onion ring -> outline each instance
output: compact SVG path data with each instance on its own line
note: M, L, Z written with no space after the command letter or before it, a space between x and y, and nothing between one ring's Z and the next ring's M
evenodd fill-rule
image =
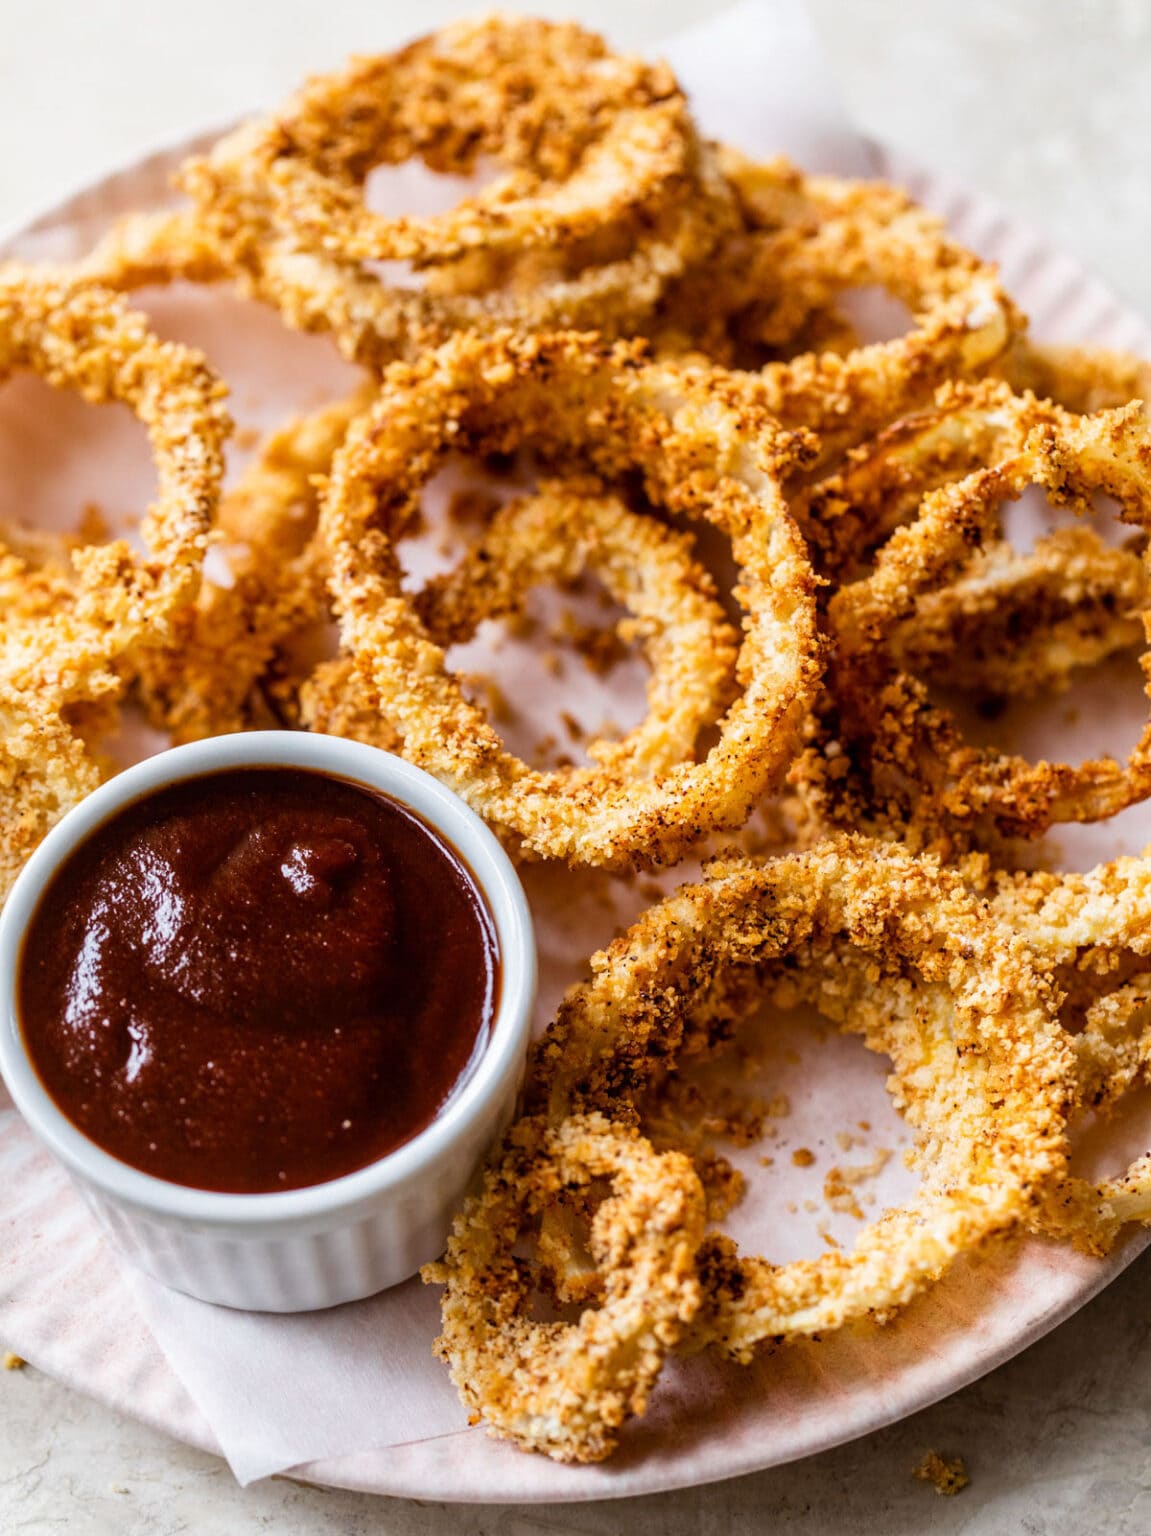
M395 365L371 411L356 424L335 461L323 511L344 645L404 736L404 753L445 782L528 855L601 865L674 859L698 837L720 826L740 826L757 800L781 782L819 674L811 575L803 545L779 493L780 475L801 459L807 444L782 431L763 408L756 380L732 375L706 375L643 362L634 348L608 348L593 338L563 334L550 337L458 337L415 367ZM611 478L638 472L656 503L713 521L730 537L742 577L738 593L748 615L736 672L743 691L719 725L719 740L702 763L686 762L657 777L636 783L599 766L544 774L508 754L480 711L466 701L401 586L402 575L389 538L400 529L412 497L450 449L507 449L526 440L542 456L579 454L587 467Z
M442 647L471 639L482 620L518 612L527 589L542 582L569 583L586 569L598 575L610 596L632 616L626 623L629 634L641 637L651 672L645 721L619 741L593 740L585 748L593 763L629 779L641 779L670 769L692 756L701 731L717 722L732 699L738 640L722 613L711 578L693 556L692 539L626 508L616 498L566 492L562 482L544 482L537 496L511 502L498 511L486 532L451 572L426 584L413 603L426 632Z
M481 621L517 611L528 588L543 582L569 582L587 568L598 573L615 600L630 611L627 630L642 639L652 671L647 720L622 742L591 742L590 757L630 777L643 777L679 762L693 751L700 732L718 719L732 698L737 638L722 614L711 579L692 556L690 538L625 509L618 501L547 481L536 496L509 503L499 511L483 537L451 572L427 583L415 605L430 634L443 647L472 639ZM319 478L366 398L359 396L291 423L265 440L255 461L222 506L218 527L230 549L231 585L204 585L197 605L180 613L173 643L140 657L135 677L151 723L182 741L247 729L261 698L283 708L285 690L267 682L268 667L301 633L330 620L326 552L317 534ZM302 682L290 680L302 725L398 749L400 734L380 716L379 703L342 657L318 664Z
M845 289L877 285L910 307L916 319L906 335L854 349L844 357L830 350L767 363L763 370L770 406L786 425L817 431L825 460L925 401L942 382L972 376L1000 355L1024 322L1001 287L995 270L949 238L940 220L915 205L902 190L879 183L804 176L785 162L757 164L727 150L722 162L744 212L746 234L727 241L718 259L689 275L665 305L665 323L684 345L728 359L732 353L717 336L732 327L774 347L781 344Z
M148 430L159 478L159 495L140 526L147 553L139 557L122 541L74 550L75 582L68 601L25 622L7 623L0 647L0 795L6 833L0 845L0 891L6 892L33 848L60 816L101 780L102 772L68 719L81 706L106 706L123 688L113 668L130 647L145 647L166 639L173 614L193 597L216 510L223 467L222 447L231 425L221 402L225 390L197 352L156 338L119 297L10 266L0 269L0 374L31 369L56 388L74 390L92 404L118 400L128 405Z
M1147 566L1137 551L1105 545L1093 529L1071 525L1037 541L1032 551L1021 555L1004 542L990 544L975 555L958 579L919 602L915 615L892 630L888 643L893 662L903 670L943 674L949 688L996 698L1023 698L1068 687L1076 670L1090 667L1141 642L1144 636L1141 614L1151 603Z
M208 158L191 161L181 173L197 209L130 215L119 221L71 272L79 279L122 290L183 280L209 283L231 278L245 295L276 308L291 327L307 333L330 333L349 361L377 370L398 358L417 356L428 346L459 331L490 331L511 325L527 330L563 327L596 329L609 336L630 335L644 327L669 282L709 254L733 218L726 189L708 145L694 149L696 193L659 212L623 255L581 265L575 247L559 271L540 273L538 281L505 283L490 275L476 292L430 281L424 289L391 285L365 266L338 260L321 251L302 251L277 228L267 187L254 176L249 162L257 132L247 125L221 140Z
M676 1153L656 1154L636 1132L597 1115L571 1116L555 1127L520 1120L454 1224L443 1262L424 1267L424 1280L443 1285L442 1330L436 1344L466 1405L485 1420L491 1434L565 1462L593 1462L611 1454L626 1417L642 1413L666 1357L700 1304L695 1258L704 1228L704 1194L689 1160ZM527 1263L513 1255L513 1246L530 1218L563 1193L604 1178L614 1190L592 1219L591 1248L602 1282L602 1306L584 1311L576 1323L538 1322L526 1315L532 1287Z
M736 221L734 201L711 148L698 139L675 81L666 70L609 55L600 39L571 26L507 17L446 27L397 54L354 62L343 75L312 82L282 116L245 124L183 168L180 178L195 210L131 216L113 228L78 268L85 279L120 288L173 280L213 281L228 274L251 297L274 305L297 330L331 332L349 359L377 369L462 329L584 327L615 335L634 333L651 314L669 283L708 255ZM374 159L396 162L422 155L432 167L466 170L489 149L516 167L499 185L430 220L381 220L361 202L360 183ZM527 248L559 240L567 262L528 284L485 281L480 292L394 287L362 263L355 252L387 249L450 264L453 252ZM528 89L555 74L575 87L559 97ZM612 235L606 257L594 248L604 234Z
M1008 382L1017 394L1030 393L1041 399L1049 399L1075 413L1084 414L1125 405L1137 399L1151 409L1151 364L1134 354L1101 348L1084 348L1039 343L1021 334L994 366L994 374Z
M342 259L447 262L471 249L570 243L619 220L633 219L688 177L692 131L684 97L668 67L610 54L603 39L571 23L498 15L452 24L390 55L354 60L343 73L312 80L274 121L259 154L277 190L280 215L305 245L318 243ZM417 157L439 173L471 175L483 159L491 159L507 174L449 212L426 218L381 216L362 201L362 185L370 168Z
M267 437L235 489L223 499L218 523L221 541L227 548L231 585L204 583L196 603L184 606L175 616L171 642L134 658L134 677L150 723L180 743L251 728L257 688L280 650L303 630L330 619L326 555L317 536L318 500L315 478L325 473L351 421L368 400L366 392L293 421Z
M114 223L87 254L68 269L69 276L77 283L95 284L123 292L182 281L205 285L225 280L230 274L219 245L195 213L184 209L127 214Z
M990 893L992 911L1021 936L1049 971L1063 995L1062 1016L1071 1032L1076 1061L1077 1092L1076 1115L1111 1115L1127 1092L1151 1080L1151 860L1123 857L1085 873L996 873L976 879L977 888ZM1091 1254L1108 1253L1128 1222L1151 1223L1151 1158L1137 1158L1123 1173L1095 1184L1068 1175L1057 1181L1036 1217L1036 1229L1050 1236L1070 1239Z
M702 731L716 723L732 699L738 642L720 607L711 578L693 556L690 538L629 510L614 497L598 496L577 484L545 480L534 495L508 502L496 513L484 534L448 573L431 579L414 597L413 606L429 636L442 649L471 640L482 622L519 612L528 589L546 583L566 585L588 569L599 576L610 596L630 613L620 626L628 638L640 638L651 670L646 718L620 741L592 740L585 747L592 761L622 777L639 780L670 768L692 754ZM372 741L402 752L402 737L392 722L381 718L381 702L347 657L320 664L300 689L301 721L310 728Z
M846 836L802 854L719 867L702 883L684 887L648 912L606 951L592 958L592 980L572 990L535 1052L526 1095L527 1112L550 1119L604 1109L623 1118L651 1080L695 1040L723 1039L766 993L785 1003L796 1001L799 973L814 978L816 1004L840 1025L863 1034L869 1047L892 1056L896 1096L919 1135L925 1183L910 1203L866 1229L852 1251L777 1267L737 1253L725 1238L710 1239L700 1259L708 1298L695 1331L741 1361L762 1340L809 1336L901 1305L932 1281L954 1256L1026 1219L1067 1162L1063 1125L1074 1091L1071 1046L1056 1020L1049 989L1024 943L983 913L957 875L893 846ZM875 1007L844 983L835 946L845 938L860 951L879 990Z
M948 714L929 705L923 684L898 668L887 649L887 636L915 613L917 603L964 568L978 542L994 536L1000 507L1033 482L1065 506L1085 507L1096 491L1118 500L1123 520L1145 528L1151 521L1151 441L1136 405L1088 417L1075 417L1053 405L1013 395L1003 386L989 384L951 392L941 409L937 430L944 435L992 429L1002 443L993 463L924 496L916 522L898 529L881 549L872 574L839 589L829 603L828 615L835 642L831 687L839 712L838 727L852 743L857 762L865 751L880 803L900 776L914 788L921 817L935 813L962 825L990 815L1001 832L1035 836L1056 822L1102 820L1151 793L1151 724L1124 766L1109 758L1078 765L1029 763L1017 757L966 745Z

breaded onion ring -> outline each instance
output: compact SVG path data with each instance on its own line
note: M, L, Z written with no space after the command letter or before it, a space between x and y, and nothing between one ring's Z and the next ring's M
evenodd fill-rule
M636 349L571 334L528 337L458 337L414 367L395 365L371 411L356 423L334 463L323 512L344 645L404 736L404 754L440 778L527 854L601 866L673 859L709 830L741 825L758 799L778 785L792 754L820 669L810 570L803 545L780 494L780 477L802 457L807 444L782 431L764 408L756 381L743 376L693 373L644 362ZM394 546L414 497L449 450L504 450L528 442L546 464L559 457L610 477L642 476L647 494L658 504L715 522L729 538L741 573L737 594L747 614L737 673L742 692L719 724L719 738L702 763L687 761L656 777L636 782L600 765L551 773L535 770L506 751L481 711L466 700L404 590Z
M707 257L733 218L727 191L707 145L697 144L693 152L695 190L654 214L648 230L628 243L626 253L593 262L577 245L559 267L539 274L539 281L507 281L502 273L490 272L482 283L454 290L450 281L419 288L391 284L367 266L339 260L320 250L302 250L276 224L268 186L253 175L250 159L257 131L247 125L221 140L208 158L189 162L181 175L198 208L128 216L118 222L73 271L79 279L124 290L176 281L215 282L231 278L245 295L276 308L292 328L309 333L330 333L347 359L376 370L461 330L491 331L510 324L528 330L568 327L597 330L606 335L631 335L642 329L670 281Z
M139 657L134 676L151 723L180 742L246 729L268 704L309 728L366 740L397 751L400 734L380 713L379 701L342 657L320 663L303 678L270 676L291 644L331 619L327 556L318 532L318 477L326 473L350 423L370 398L364 393L289 423L266 439L235 490L223 501L218 526L229 555L230 584L204 584L196 605L177 613L172 641ZM429 582L414 601L429 634L443 647L470 641L482 621L517 612L528 589L544 583L567 583L591 569L628 614L627 633L641 639L652 672L647 719L621 742L595 741L586 748L593 759L629 777L644 777L689 757L701 731L716 722L732 699L738 642L717 600L713 580L693 557L690 537L628 510L617 500L557 480L502 508L482 537L452 571Z
M219 519L220 540L226 548L231 584L204 583L195 602L174 615L171 641L133 659L133 673L149 722L179 743L250 728L258 687L281 649L305 630L330 618L326 556L317 535L318 505L317 477L326 473L352 419L370 398L366 392L292 421L267 437L236 487L222 501Z
M440 263L473 249L570 243L620 220L636 218L688 178L692 130L685 99L668 67L614 55L600 37L575 25L504 14L453 23L390 55L355 59L342 73L314 79L272 120L258 154L276 188L280 214L305 244L317 244L344 260L391 259ZM439 173L470 175L486 160L505 174L446 213L424 218L377 214L363 204L363 183L371 168L417 158Z
M1072 1049L1056 1018L1050 989L1024 943L984 913L955 874L893 846L847 836L802 854L719 867L702 883L686 886L643 915L628 932L592 960L592 980L571 990L536 1052L527 1092L528 1111L552 1119L601 1109L623 1117L649 1082L695 1042L721 1039L767 995L785 1007L803 998L892 1060L895 1099L917 1133L923 1184L913 1200L866 1228L852 1250L780 1266L739 1254L726 1238L709 1239L700 1256L706 1299L695 1332L741 1361L762 1341L804 1337L897 1308L938 1277L951 1259L1026 1219L1066 1165L1065 1118L1074 1094ZM862 969L874 992L860 997L853 972ZM844 981L843 953L854 956Z
M1079 347L1040 343L1022 334L996 363L992 372L1010 384L1017 394L1030 393L1042 399L1048 399L1079 415L1117 407L1139 399L1146 411L1151 408L1151 364L1134 354L1095 347Z
M984 544L954 580L920 597L913 614L893 628L889 642L893 657L910 670L926 670L945 659L950 687L1007 696L1066 686L1075 668L1091 665L1137 642L1142 636L1141 612L1146 603L1147 570L1136 550L1106 545L1095 530L1075 525L1038 540L1032 553L1020 554L1003 541ZM992 467L1018 450L1020 439L994 411L953 413L954 397L944 390L935 409L906 417L854 452L845 470L793 494L792 506L812 549L817 570L838 585L861 577L873 567L876 553L896 528L916 518L924 496L976 470ZM1014 421L1024 431L1023 416Z
M5 835L0 844L0 893L6 892L30 852L54 823L99 782L102 773L69 719L78 707L107 704L123 687L112 669L130 647L146 647L166 639L172 615L194 596L219 494L223 443L231 425L222 404L224 388L196 351L154 337L143 320L114 295L8 266L0 270L0 375L31 369L56 388L74 390L90 403L124 402L147 428L159 477L159 493L140 526L146 552L137 556L124 541L73 550L74 584L50 610L6 621L0 644L0 791Z
M424 1280L443 1285L442 1330L436 1344L466 1405L486 1422L491 1434L564 1462L595 1462L611 1454L626 1418L642 1413L667 1355L698 1308L701 1297L694 1258L704 1229L704 1192L688 1159L677 1153L656 1154L635 1130L593 1114L570 1117L552 1128L539 1121L519 1120L454 1224L443 1262L425 1267ZM583 1311L575 1323L537 1322L529 1316L533 1271L513 1250L530 1222L561 1198L598 1180L610 1180L611 1192L591 1221L590 1249L601 1281L601 1306Z
M609 595L629 613L625 632L640 638L651 670L646 718L620 741L594 740L586 746L587 755L603 768L633 780L666 771L692 756L701 732L720 718L733 697L738 638L726 620L710 576L694 557L692 538L627 509L615 498L566 491L563 482L541 482L538 495L506 504L496 515L484 535L448 574L430 580L416 597L413 605L427 633L442 647L471 640L481 621L518 612L528 589L541 583L567 584L588 569L599 577Z
M1076 1063L1077 1115L1111 1115L1129 1091L1151 1080L1151 859L1121 858L1084 873L997 873L977 883L990 894L992 911L1024 939L1051 974L1062 995L1061 1015L1071 1034ZM1097 1254L1107 1253L1129 1221L1151 1222L1151 1160L1145 1155L1120 1174L1093 1185L1079 1177L1064 1176L1054 1184L1035 1220L1039 1230Z
M180 281L207 284L223 281L230 275L219 244L193 210L171 209L152 212L132 212L117 220L86 255L68 269L69 276L78 283L92 283L123 292Z
M1082 418L1028 396L1016 397L1003 385L988 384L952 391L926 439L991 431L999 444L987 465L922 497L916 522L898 529L880 551L871 574L838 590L827 607L833 638L832 691L838 710L837 736L857 764L865 760L880 802L901 779L917 800L920 817L933 813L963 825L988 816L1004 834L1038 835L1057 822L1102 820L1151 794L1151 724L1124 765L1110 758L1078 765L1039 763L965 744L951 716L929 704L923 683L900 669L887 646L888 636L914 615L921 600L963 571L980 542L997 539L1000 508L1031 484L1039 485L1054 502L1084 510L1097 492L1116 499L1123 520L1144 529L1151 525L1151 437L1137 405ZM915 439L907 447L906 467L915 474Z
M180 178L196 209L129 217L111 230L79 268L85 279L120 288L173 280L213 281L230 275L249 296L271 304L297 329L332 333L347 357L376 369L460 330L583 328L632 335L650 315L669 283L706 257L737 220L733 198L710 147L699 140L676 82L665 68L611 55L599 38L570 25L497 16L450 26L392 55L354 61L343 74L314 81L279 116L246 123L183 168ZM422 158L432 169L468 172L490 155L510 167L508 176L446 214L427 219L384 219L364 206L361 183L373 164ZM559 264L525 283L506 282L498 271L457 287L450 279L454 257L543 249L561 256ZM437 267L448 280L426 288L396 286L360 258L385 249Z
M722 165L737 192L746 232L727 241L718 257L688 276L666 301L664 320L672 347L699 349L722 360L747 361L747 344L778 348L800 333L844 290L878 285L909 307L915 320L907 334L840 353L822 350L767 363L763 370L770 405L786 425L809 427L819 434L825 460L924 402L943 381L971 376L998 357L1024 322L1000 285L996 271L950 238L940 220L916 205L902 190L880 183L805 176L783 161L758 164L725 150Z
M1139 643L1145 635L1141 616L1151 600L1148 571L1144 559L1133 549L1107 546L1093 529L1071 525L1038 540L1030 553L1020 554L1003 541L978 551L958 579L921 600L915 613L892 631L888 643L893 662L904 670L944 677L949 688L996 698L1023 698L1068 687L1075 673Z

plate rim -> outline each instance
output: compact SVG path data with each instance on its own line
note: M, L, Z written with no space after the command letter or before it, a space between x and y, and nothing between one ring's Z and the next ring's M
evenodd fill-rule
M717 1457L715 1467L704 1472L695 1464L678 1479L673 1464L662 1464L650 1480L644 1477L642 1460L619 1473L619 1486L613 1486L611 1461L592 1469L555 1466L556 1484L546 1502L573 1504L640 1497L725 1481L797 1462L877 1432L938 1403L1004 1365L1087 1306L1151 1245L1151 1229L1133 1231L1118 1249L1099 1262L1087 1281L1049 1310L1040 1310L1024 1328L973 1359L969 1367L946 1372L927 1390L917 1374L902 1373L871 1398L872 1411L859 1418L832 1420L802 1444L774 1455L767 1440L751 1442L755 1448ZM511 1474L502 1492L466 1484L447 1488L420 1475L418 1461L409 1470L396 1467L397 1453L485 1432L478 1426L404 1444L373 1448L303 1464L280 1475L306 1485L455 1504L532 1506L545 1501L537 1489L517 1490L514 1469L523 1454L503 1444L492 1447L508 1455ZM116 159L104 172L78 181L39 207L8 220L0 230L0 261L14 242L66 222L73 205L93 198L122 180L165 168L177 158L198 151L240 121L232 117L168 134L142 152ZM1074 270L1081 281L1108 301L1131 327L1147 330L1146 319L1043 231L997 204L994 200L920 164L913 156L861 134L860 138L874 150L878 177L924 178L944 197L963 199L987 216L995 216L1013 233ZM220 1450L135 1412L130 1401L116 1401L97 1388L90 1392L70 1379L65 1384L169 1435L173 1440L221 1455ZM351 1470L374 1458L383 1476L371 1481ZM564 1482L568 1474L605 1473L604 1482ZM167 1372L180 1380L156 1339Z

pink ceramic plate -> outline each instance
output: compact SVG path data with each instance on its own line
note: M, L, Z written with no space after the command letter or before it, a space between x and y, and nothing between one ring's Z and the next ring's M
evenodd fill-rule
M962 1264L891 1327L868 1337L841 1336L766 1358L747 1370L699 1360L670 1369L646 1418L629 1430L621 1454L604 1467L562 1468L466 1431L305 1465L297 1473L313 1481L393 1495L486 1502L583 1500L658 1491L725 1478L793 1460L880 1428L953 1392L1032 1343L1084 1304L1139 1253L1149 1238L1141 1233L1103 1264L1044 1243L1030 1242ZM191 1444L217 1450L211 1429L165 1360L134 1304L133 1293L62 1176L10 1115L0 1117L0 1164L6 1189L0 1243L0 1334L7 1345L66 1382ZM0 390L0 465L8 499L48 518L56 508L77 511L96 483L109 516L136 507L148 472L129 424L66 401L50 403L42 387L19 381ZM1151 351L1147 331L1085 273L979 199L944 188L934 177L877 150L879 168L947 215L958 237L1002 264L1007 283L1033 317L1037 335ZM244 424L269 422L344 390L353 375L324 342L287 336L275 316L217 294L193 293L145 298L160 327L203 344L235 386L236 413ZM817 1142L825 1125L883 1114L882 1067L850 1042L811 1039L798 1065L779 1060L776 1070L789 1073L793 1116L777 1126L778 1149ZM66 256L83 251L112 214L164 201L169 171L194 144L186 143L133 165L72 196L7 242L9 251L27 256ZM786 1155L760 1177L739 1217L739 1235L781 1257L815 1249L819 1241L818 1182L804 1187ZM591 947L540 887L534 894L552 997ZM1141 847L1151 836L1145 817L1123 819L1074 849L1080 863ZM1116 1128L1099 1154L1113 1165L1147 1127ZM1116 707L1106 698L1101 713L1081 717L1082 745L1095 730L1114 730ZM880 1203L898 1196L903 1176L898 1157L873 1186ZM85 449L83 475L59 449L62 431ZM94 476L88 453L111 455ZM429 1357L421 1370L442 1371Z

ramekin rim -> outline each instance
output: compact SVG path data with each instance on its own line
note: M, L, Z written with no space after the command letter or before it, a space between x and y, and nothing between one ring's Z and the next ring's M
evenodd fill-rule
M428 1173L485 1110L495 1103L526 1050L536 989L537 959L531 915L519 876L493 833L462 799L427 772L380 748L321 733L271 730L226 735L167 749L122 771L72 808L40 843L14 885L0 913L0 1072L14 1103L34 1133L75 1176L94 1185L107 1198L172 1224L234 1230L314 1226L400 1191ZM170 784L234 767L295 767L330 774L395 796L448 840L469 866L495 925L501 965L500 996L488 1043L466 1080L433 1121L409 1141L374 1162L327 1182L290 1190L251 1194L204 1190L168 1181L117 1159L73 1124L51 1098L28 1056L19 1022L16 983L23 936L50 878L81 841L117 811Z

